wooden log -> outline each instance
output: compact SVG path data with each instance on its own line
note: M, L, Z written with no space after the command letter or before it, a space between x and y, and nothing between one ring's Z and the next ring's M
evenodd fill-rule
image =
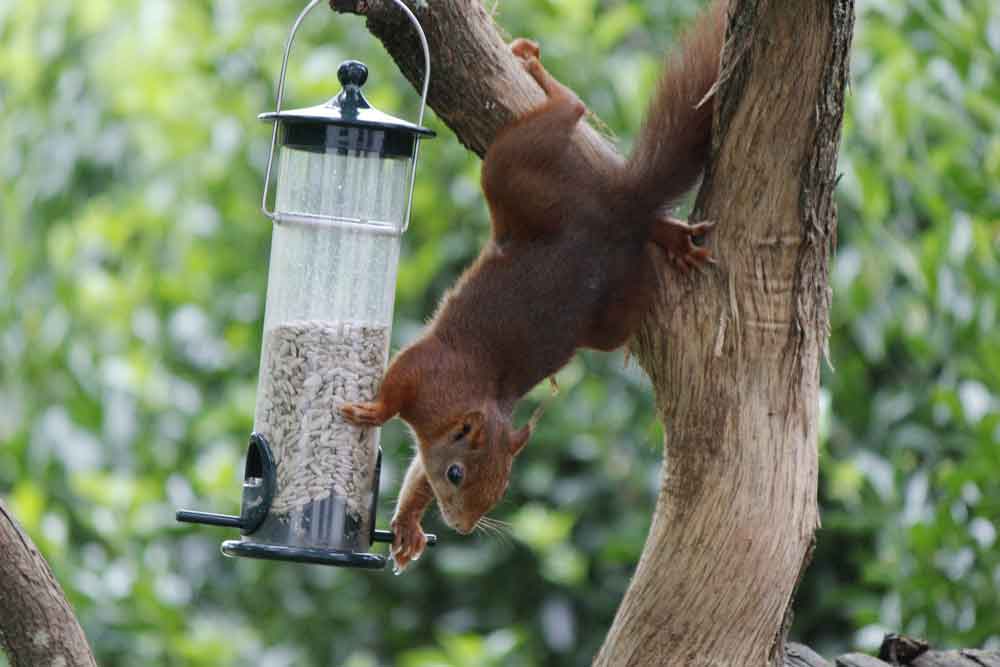
M1000 651L987 651L971 649L939 651L927 651L909 663L900 663L910 665L914 667L1000 667Z

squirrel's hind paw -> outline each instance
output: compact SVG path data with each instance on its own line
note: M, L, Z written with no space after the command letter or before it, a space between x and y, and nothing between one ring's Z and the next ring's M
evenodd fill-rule
M716 264L715 259L711 255L711 251L706 247L695 245L693 240L704 236L712 231L715 226L715 222L704 222L692 225L680 220L670 217L660 218L655 222L652 229L651 240L663 249L667 254L669 261L684 274L692 268L701 269L705 263Z
M517 58L526 64L532 60L536 60L540 58L540 49L537 43L531 40L524 38L518 38L510 43L510 49L512 54Z

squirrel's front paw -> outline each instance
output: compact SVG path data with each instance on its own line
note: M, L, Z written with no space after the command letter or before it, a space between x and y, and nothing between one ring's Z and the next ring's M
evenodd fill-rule
M699 268L705 263L715 263L708 248L695 245L693 240L709 233L715 227L715 223L707 222L690 225L680 220L670 217L657 220L654 224L652 231L651 240L665 250L669 259L679 271L686 272L692 268Z
M427 545L427 538L423 531L418 518L394 517L390 523L394 536L391 553L394 564L394 571L397 575L404 570L410 562L418 560Z
M348 403L338 409L348 422L360 426L380 426L387 420L382 413L382 405L377 402L366 402L362 403Z
M538 60L540 57L540 49L537 43L531 40L524 38L516 38L510 45L510 50L514 56L526 64L533 60Z

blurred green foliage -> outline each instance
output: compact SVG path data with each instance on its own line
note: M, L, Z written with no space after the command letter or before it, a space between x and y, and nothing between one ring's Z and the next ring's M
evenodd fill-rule
M659 482L661 429L653 415L649 383L619 355L581 354L559 377L561 389L522 459L499 517L511 523L509 538L443 536L441 545L403 576L220 558L221 531L177 525L172 510L184 506L237 512L242 455L252 422L270 227L257 209L269 132L254 116L271 107L282 42L300 3L283 0L92 0L86 3L0 3L0 448L0 491L54 567L104 666L346 665L350 667L586 664L601 642L641 550ZM801 590L794 636L825 651L871 646L883 629L920 633L939 645L1000 645L1000 558L996 543L1000 504L1000 336L996 335L1000 272L1000 12L990 0L860 1L842 164L840 246L833 263L832 371L824 376L821 494L823 522L817 554ZM496 7L498 22L511 34L538 38L551 68L627 143L637 127L663 51L699 4L686 0L664 7L610 0L505 0ZM478 189L478 163L432 118L440 138L425 143L397 294L396 346L413 338L438 299L487 236L488 220ZM366 60L372 72L366 91L378 107L405 115L416 98L358 18L318 13L304 28L290 73L289 101L312 104L335 93L335 65L349 56ZM402 427L384 428L383 524L411 449ZM525 409L548 395L540 386Z

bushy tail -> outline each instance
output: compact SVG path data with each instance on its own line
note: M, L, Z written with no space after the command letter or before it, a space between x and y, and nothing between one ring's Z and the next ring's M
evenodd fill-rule
M718 78L721 52L725 37L727 0L713 0L711 5L686 32L678 49L668 56L655 94L627 165L628 190L633 202L651 210L669 205L693 187L703 170L710 150L713 101L708 95Z

